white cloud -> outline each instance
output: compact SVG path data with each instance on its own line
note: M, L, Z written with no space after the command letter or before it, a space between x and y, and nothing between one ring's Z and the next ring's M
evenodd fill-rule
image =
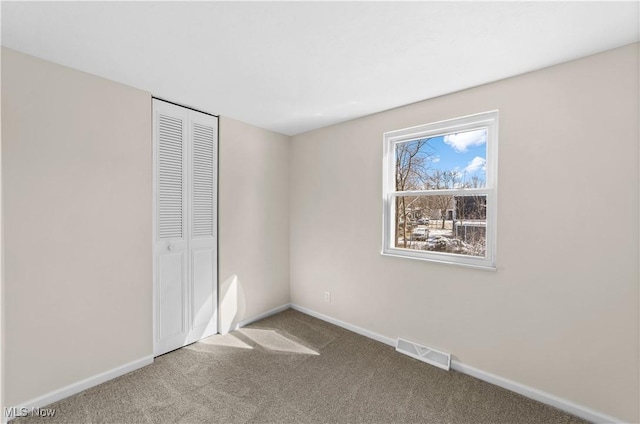
M451 134L444 136L444 142L452 147L455 151L460 152L466 152L469 146L479 146L486 143L486 129L481 129L483 130L478 130L465 132L461 133Z
M465 172L469 173L473 173L481 169L484 171L486 170L486 159L476 156L468 163L467 167L464 168Z
M438 156L433 157L431 160L433 163L438 163L440 161L440 157Z

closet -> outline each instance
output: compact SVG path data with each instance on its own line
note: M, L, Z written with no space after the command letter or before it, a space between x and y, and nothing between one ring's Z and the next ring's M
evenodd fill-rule
M154 355L157 356L217 333L217 164L218 118L164 101L153 98L154 222L153 226L154 242Z

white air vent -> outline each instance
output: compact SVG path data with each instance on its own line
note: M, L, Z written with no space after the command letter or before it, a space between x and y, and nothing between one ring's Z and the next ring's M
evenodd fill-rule
M398 338L396 346L396 351L405 354L414 358L430 364L448 371L450 368L450 354L445 353L418 344L404 339Z

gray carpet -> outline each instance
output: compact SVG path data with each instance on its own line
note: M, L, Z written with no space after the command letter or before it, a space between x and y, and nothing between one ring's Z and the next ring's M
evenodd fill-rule
M33 422L98 423L479 423L553 423L576 424L584 421L555 409L455 371L447 372L395 352L393 348L292 310L288 310L224 336L215 336L159 357L151 365L48 406L57 410L54 418L25 417L13 421L20 424Z

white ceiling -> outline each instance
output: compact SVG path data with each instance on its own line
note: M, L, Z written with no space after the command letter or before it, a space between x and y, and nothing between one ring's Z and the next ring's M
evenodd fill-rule
M2 2L2 45L148 91L157 96L213 113L228 116L265 128L291 135L512 76L638 41L639 37L639 2L404 2L135 2L48 2L40 3Z

